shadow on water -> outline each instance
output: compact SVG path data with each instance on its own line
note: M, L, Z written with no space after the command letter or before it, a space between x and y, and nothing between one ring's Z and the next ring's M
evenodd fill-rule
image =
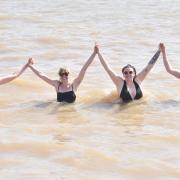
M105 111L109 111L113 110L114 113L118 113L129 109L141 106L147 105L147 104L146 100L140 100L127 103L123 103L122 101L118 100L114 100L110 102L108 100L107 103L104 99L102 100L98 101L100 102L96 102L89 104L83 104L81 108L84 109L89 109L93 110L92 109L96 111L96 110L98 111L100 110Z
M39 108L52 108L52 112L50 113L56 113L58 111L59 107L63 105L63 104L56 103L54 100L50 100L52 101L44 102L36 102L36 105L35 103L34 107Z
M166 111L168 110L169 112L173 112L175 111L176 113L180 106L180 100L168 99L170 100L161 100L159 101L155 100L148 102L148 104L150 108L151 109L155 111L162 111L166 110Z
M42 101L32 101L29 103L27 104L34 106L32 107L41 108L46 108L54 105L56 107L64 106L68 106L70 104L66 103L62 103L56 102L53 98L52 100Z
M47 101L49 102L40 102L36 103L34 107L38 108L45 109L45 112L46 111L48 115L52 115L55 116L58 121L66 122L67 121L77 119L75 118L79 117L79 113L82 113L78 111L80 110L77 110L78 103L72 103L68 104L70 103L61 102L57 102L54 100L50 101L52 102Z
M180 107L180 100L164 100L166 101L157 102L155 102L159 105L164 107L165 108Z
M47 102L36 102L37 104L36 103L34 107L39 108L46 108L54 103L51 101Z

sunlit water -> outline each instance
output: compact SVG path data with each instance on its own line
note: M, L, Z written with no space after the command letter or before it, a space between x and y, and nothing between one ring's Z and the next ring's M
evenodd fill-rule
M166 73L161 57L142 85L144 96L141 100L125 105L115 102L118 96L115 92L115 87L102 67L97 57L89 68L83 81L77 93L77 101L73 104L60 104L56 102L56 94L53 88L46 84L32 73L29 69L18 79L0 87L0 179L16 180L27 179L37 180L46 179L81 179L85 180L128 179L146 180L155 179L180 179L180 99L179 95L180 89L180 81ZM168 57L173 67L180 69L179 59L180 55L180 0L154 0L148 1L136 0L132 1L109 0L89 1L77 0L73 1L67 0L31 0L27 1L23 0L0 0L0 76L4 76L17 70L32 56L35 60L35 66L50 77L54 79L58 79L57 73L60 66L67 66L71 71L72 80L76 76L81 68L92 52L95 41L99 42L102 53L114 70L121 75L121 68L128 63L135 65L138 72L144 67L157 49L159 41L165 43Z

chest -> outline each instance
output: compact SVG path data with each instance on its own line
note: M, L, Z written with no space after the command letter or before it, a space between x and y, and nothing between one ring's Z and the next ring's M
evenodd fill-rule
M125 101L130 101L134 99L137 99L138 92L138 88L136 84L135 86L135 83L131 84L132 85L127 85L125 81L124 83L120 94L120 97Z
M129 93L133 100L135 98L136 94L136 88L134 84L130 86L127 85L127 90L126 88L127 93Z
M125 82L121 90L120 95L120 96L123 100L124 101L131 101L135 99L136 99L137 93L137 89L135 85L128 86Z
M63 86L64 85L59 85L57 89L57 92L63 92L61 93L72 91L73 90L71 85Z

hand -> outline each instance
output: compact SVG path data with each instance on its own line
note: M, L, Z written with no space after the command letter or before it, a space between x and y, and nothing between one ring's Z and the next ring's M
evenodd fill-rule
M94 51L97 55L99 52L99 45L96 43L95 42Z
M160 43L159 45L159 49L161 52L165 52L165 47L163 43Z
M30 66L34 64L33 60L34 59L30 58L29 57L27 65L30 67Z

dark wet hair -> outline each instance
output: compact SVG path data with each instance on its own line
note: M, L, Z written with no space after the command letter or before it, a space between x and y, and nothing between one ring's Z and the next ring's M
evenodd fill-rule
M130 64L128 64L122 68L122 73L124 73L124 70L127 68L132 68L135 74L135 78L136 76L136 71L135 67Z

